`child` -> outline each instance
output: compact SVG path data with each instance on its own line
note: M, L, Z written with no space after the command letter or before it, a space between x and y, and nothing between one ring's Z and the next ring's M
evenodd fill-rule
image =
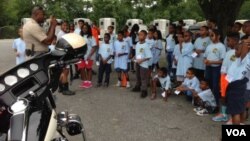
M94 37L92 36L91 27L88 25L84 25L83 28L82 32L81 30L81 35L82 35L84 39L87 44L87 51L84 57L84 60L81 61L81 63L78 68L81 70L81 77L83 81L80 85L79 87L82 88L88 88L92 87L92 81L91 83L92 77L92 71L93 59L96 48L96 43Z
M179 43L175 46L173 54L173 61L172 66L173 78L176 79L177 82L180 83L184 80L182 79L184 78L176 76L177 65L178 63L178 59L181 54L180 46L181 46L184 41L184 37L183 33L179 33L178 35L177 33L178 42ZM178 87L178 84L177 85Z
M156 88L157 86L162 88L164 95L163 93L164 100L168 100L167 99L171 92L170 91L171 83L170 78L167 72L167 69L165 67L159 68L157 76L156 74L152 81L152 86L151 90L152 88L151 100L157 99L156 98L157 94L156 93Z
M26 54L25 53L26 49L26 45L23 39L23 30L21 26L18 30L18 35L19 33L20 38L14 40L14 42L12 48L14 49L16 56L16 65L20 64L24 62L25 62L26 58Z
M152 70L155 70L155 66L158 71L159 67L159 63L161 52L163 48L162 43L162 38L161 31L157 30L154 32L154 41L155 39L153 50L152 48L153 52L152 50L153 54L152 52L153 56L153 63Z
M194 44L194 50L197 54L197 57L194 58L193 67L193 69L194 67L198 78L199 79L205 78L204 77L205 68L204 59L204 53L206 48L211 42L210 38L209 37L209 28L206 26L202 26L199 31L200 37L196 39L195 43Z
M169 29L169 34L166 39L166 44L165 49L167 56L168 70L170 70L171 72L172 68L172 61L174 48L176 44L176 34L175 36L176 30L176 26L174 24L170 24Z
M248 55L249 49L247 46L241 43L235 49L235 54L237 58L237 60L231 64L231 65L228 70L227 74L228 86L226 92L226 99L227 113L231 115L232 117L232 124L236 124L238 125L244 123L245 119L246 101L246 85L248 81L248 79L244 76L247 72L246 68L249 63L249 58L250 56Z
M154 41L155 43L154 38L154 30L152 29L151 28L148 32L147 39L146 37L146 42L148 45L150 49L152 54L153 54L153 51ZM149 74L151 74L152 67L153 61L153 56L149 61L149 71L150 69Z
M130 59L134 58L135 56L135 47L138 41L139 41L138 38L139 25L138 24L134 24L131 30L130 35L132 42L133 47L131 48L130 53ZM132 60L131 65L131 72L135 72L134 66L134 62Z
M218 30L217 29L213 29L210 34L210 37L212 41L212 43L206 48L205 53L205 58L204 62L206 66L205 74L205 78L209 81L209 87L211 88L216 100L217 106L219 106L220 92L220 84L219 86L220 79L220 75L221 65L223 60L225 56L226 51L225 47L220 41L220 35Z
M115 40L116 40L116 36L114 32L114 26L110 26L112 25L108 26L108 32L110 35L110 42L109 40L110 44L114 44Z
M131 60L130 56L131 50L133 47L132 40L130 36L128 36L126 30L124 31L123 29L124 36L124 40L127 44L129 48L128 58L127 69L129 73L130 70Z
M113 51L113 47L109 42L110 38L110 34L106 33L104 36L104 43L102 43L100 48L98 52L100 59L100 63L98 77L98 82L97 87L99 87L102 85L103 75L105 71L105 82L104 82L106 87L110 86L109 85L109 82L111 70L112 57L114 53Z
M179 92L177 91L182 92L186 95L188 100L191 100L192 98L192 94L195 90L195 92L199 92L200 91L199 87L199 83L200 83L196 76L195 75L195 70L193 68L189 68L186 73L186 78L185 78L183 83L178 87L176 88L177 92L176 90L177 94Z
M126 42L122 39L124 38L123 31L119 31L118 33L118 37L116 41L114 43L114 54L115 58L114 67L118 75L118 81L116 85L118 87L122 86L121 85L122 78L122 74L123 72L125 76L127 81L126 87L129 88L130 88L129 77L127 67L128 58L129 48L127 42Z
M179 57L178 56L177 70L176 74L179 79L180 77L180 81L184 81L183 80L188 69L188 68L192 67L193 59L192 55L194 47L191 41L192 33L190 31L186 31L184 34L184 43L180 44L180 53L181 53Z
M208 113L213 113L216 107L216 102L213 94L210 88L209 87L209 82L204 79L203 78L200 82L200 92L193 92L192 97L193 95L194 103L194 104L198 106L197 108L194 108L194 110L198 116L204 116L210 114Z
M150 48L146 42L147 33L145 30L141 30L139 34L139 41L136 45L136 52L135 56L136 68L136 86L131 90L134 92L140 92L141 90L141 98L143 98L147 97L148 93L147 92L147 88L149 75L148 77L149 61L151 57L152 59L152 54L150 50Z
M228 124L232 121L228 120L228 117L226 113L225 99L225 95L227 86L227 84L224 84L224 80L226 77L226 73L227 75L228 70L231 65L236 59L235 52L235 48L238 44L240 39L239 33L235 32L237 33L231 33L227 34L227 46L230 47L230 50L226 52L225 59L224 57L221 69L221 113L217 114L216 116L211 119L214 121L230 121L226 123Z

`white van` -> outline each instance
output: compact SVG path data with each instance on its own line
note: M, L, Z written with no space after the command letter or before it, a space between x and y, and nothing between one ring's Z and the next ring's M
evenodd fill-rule
M126 24L129 28L130 31L131 29L132 28L134 24L138 24L139 26L143 24L143 20L139 19L128 19L126 23Z
M197 25L200 26L207 26L207 21L206 20L204 21L197 22Z
M169 27L170 21L165 19L157 19L153 21L153 25L156 26L157 29L161 31L162 35L163 39L164 38L168 35L169 31Z
M90 26L92 23L92 21L90 19L86 18L77 18L73 20L75 21L74 22L75 28L78 28L78 22L79 20L83 20L83 21L88 23Z
M196 20L192 19L184 19L183 21L186 25L187 26L193 25L196 24Z
M108 31L108 27L110 26L113 26L114 28L114 34L116 31L116 24L117 26L116 19L114 18L100 18L99 21L100 34L100 38L103 38L105 33L109 32Z
M64 20L60 19L56 19L58 24L56 27L55 31L55 35L57 35L61 28L60 23ZM50 26L50 19L48 19L44 22L43 27L43 29L47 32Z
M242 24L245 24L243 23L249 20L245 19L239 19L241 20L236 20L235 23L238 22Z

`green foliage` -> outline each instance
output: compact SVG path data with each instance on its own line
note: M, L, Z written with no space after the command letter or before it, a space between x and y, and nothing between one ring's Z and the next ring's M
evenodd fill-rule
M242 6L239 14L237 19L250 19L250 11L249 13L250 5L250 0L245 0L244 4Z
M210 0L187 0L186 2L183 0L132 0L112 0L94 0L90 1L86 0L0 0L0 27L8 25L12 25L19 26L22 18L30 17L30 13L32 9L35 5L40 5L44 7L46 11L47 19L51 14L61 19L67 20L72 22L74 18L82 17L89 18L94 21L98 22L99 18L108 17L113 17L117 19L118 27L119 29L123 27L127 19L134 18L138 18L143 19L145 24L150 24L150 22L154 20L159 18L168 19L172 21L176 21L182 19L195 19L198 21L204 20L205 17L197 1L204 3ZM250 8L250 0L245 0L238 17L238 19L248 19L250 16L249 10ZM94 11L90 11L91 8Z

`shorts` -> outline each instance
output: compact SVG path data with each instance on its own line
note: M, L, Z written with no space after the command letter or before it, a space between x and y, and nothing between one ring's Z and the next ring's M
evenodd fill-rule
M115 68L115 71L120 73L121 72L127 73L129 71L127 69Z
M78 64L78 69L87 69L91 70L93 65L93 60L85 60L87 61L83 60Z

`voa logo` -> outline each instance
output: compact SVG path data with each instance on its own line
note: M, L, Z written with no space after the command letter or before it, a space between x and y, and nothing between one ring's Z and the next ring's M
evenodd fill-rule
M226 129L227 135L230 136L246 136L246 133L244 129L238 130L240 129Z

